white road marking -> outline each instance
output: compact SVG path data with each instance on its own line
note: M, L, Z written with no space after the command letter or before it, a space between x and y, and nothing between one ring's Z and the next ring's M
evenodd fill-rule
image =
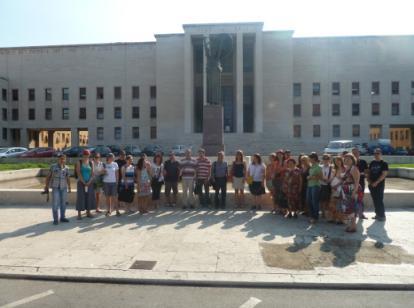
M53 290L48 290L48 291L41 293L28 297L22 299L5 305L0 307L1 308L8 308L15 307L26 304L33 301L49 296L55 293L54 292Z
M263 302L259 299L254 297L250 297L250 299L248 300L239 307L240 308L252 308L259 304L261 302Z

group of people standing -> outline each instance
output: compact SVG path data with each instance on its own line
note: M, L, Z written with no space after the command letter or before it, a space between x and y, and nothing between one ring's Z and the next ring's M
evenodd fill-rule
M330 222L343 223L348 221L347 232L356 232L356 218L366 218L364 214L363 197L366 178L375 205L376 219L385 220L383 198L385 179L389 167L381 158L381 149L375 149L375 159L369 164L360 158L358 149L333 157L324 153L321 164L316 153L312 153L308 156L301 153L297 161L290 155L290 151L279 150L270 154L267 166L262 160L261 155L257 153L253 155L249 165L242 151L238 150L233 161L228 164L224 159L224 152L218 152L216 161L212 162L206 157L204 149L199 149L197 158L193 158L190 150L186 150L184 159L178 160L172 151L165 163L161 154L156 154L152 162L143 154L134 165L132 156L127 155L122 151L116 161L113 154L109 154L103 163L98 153L91 159L89 150L85 150L81 159L75 164L75 176L77 180L77 188L76 209L78 213L78 219L82 219L82 212L86 211L86 217L93 217L91 211L101 212L100 203L102 191L105 197L106 216L110 216L114 210L118 217L123 203L127 212L133 212L136 208L142 215L151 209L160 207L162 186L165 186L165 201L167 207L177 207L178 184L181 180L182 192L181 209L195 209L197 195L201 208L208 208L212 203L210 196L210 186L214 191L214 208L226 209L227 186L230 182L235 190L234 209L245 208L245 187L254 196L250 210L261 210L267 189L273 201L272 213L282 215L286 218L297 218L300 213L309 216L311 223L317 223L320 214ZM54 223L69 222L65 215L67 194L71 189L65 155L60 155L57 163L52 165L46 180L45 190L52 188L52 208Z

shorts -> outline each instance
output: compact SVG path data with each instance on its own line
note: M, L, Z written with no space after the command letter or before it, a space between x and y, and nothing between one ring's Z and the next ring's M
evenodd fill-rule
M117 191L118 187L117 187L116 183L105 183L104 181L103 185L103 189L105 196L115 196L117 195Z
M233 177L233 188L239 190L243 190L244 188L244 178L242 177Z
M169 181L165 181L165 194L167 197L170 196L171 190L172 190L174 195L177 195L178 193L178 182L176 181L173 182Z
M262 187L262 182L258 182L254 181L250 186L249 184L250 192L255 196L259 196L265 194L265 190L263 186Z

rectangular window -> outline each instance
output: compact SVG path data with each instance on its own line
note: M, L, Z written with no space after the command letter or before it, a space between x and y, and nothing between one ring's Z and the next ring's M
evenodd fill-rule
M293 116L296 117L301 117L301 104L294 104L293 107Z
M139 99L140 94L139 87L140 86L133 86L132 89L132 99Z
M69 88L62 88L62 100L64 101L68 101L69 99Z
M360 125L358 124L354 124L352 127L352 136L355 137L360 137Z
M293 136L296 138L300 138L301 136L301 125L294 125L293 128Z
M12 101L18 101L19 99L19 90L17 89L12 89Z
M150 129L150 139L156 139L157 137L157 128L156 126L152 126Z
M121 119L122 117L122 111L121 107L114 107L114 118L117 119Z
M320 104L313 104L312 107L312 115L315 117L321 116L321 108Z
M399 82L397 81L392 81L391 85L391 89L392 95L398 95L399 93Z
M104 128L102 127L97 127L97 140L101 141L102 140L104 139Z
M122 98L122 91L120 86L116 86L115 88L114 86L114 99L117 99L118 100Z
M411 105L411 115L413 115L414 117L414 102L412 102Z
M97 100L101 100L104 99L104 88L102 87L97 87L96 90L96 98Z
M2 138L3 140L7 140L8 139L7 128L3 128L2 131Z
M139 119L140 115L140 110L138 106L133 106L132 109L132 118L135 119Z
M336 103L332 104L332 116L340 116L340 104Z
M150 109L150 117L151 119L155 119L157 116L157 111L156 106L151 106Z
M104 107L97 107L96 112L96 118L99 120L103 120L104 118Z
M152 99L156 99L157 94L156 87L157 86L150 86L150 98Z
M32 89L28 89L28 101L35 101L35 89L31 88Z
M333 125L332 130L333 128L332 135L335 138L339 138L340 136L340 125Z
M414 96L414 81L411 81L411 95ZM6 96L7 98L7 95Z
M398 103L392 103L392 115L394 116L398 116L400 113L400 104Z
M34 108L30 108L28 111L28 120L35 120L35 110Z
M313 137L320 137L321 135L321 130L320 125L313 125Z
M359 116L360 114L360 104L356 103L353 103L352 106L352 116Z
M135 139L139 139L139 127L132 127L132 138Z
M371 95L379 95L380 93L380 82L378 81L374 81L376 82L372 82L371 89Z
M7 121L8 119L8 113L7 108L3 108L2 111L2 119L3 121Z
M51 101L52 99L52 89L50 88L45 88L45 101Z
M372 116L379 116L380 114L380 104L378 103L372 103Z
M293 86L293 96L296 97L300 97L301 95L301 83L294 83Z
M84 120L87 118L86 108L85 107L81 107L80 109L79 107L79 119Z
M86 100L86 88L84 87L80 87L79 90L79 99L82 100Z
M6 102L7 102L7 89L4 89L3 87L2 92L2 100Z
M62 120L68 120L69 118L69 108L62 108Z
M340 83L338 82L332 82L332 95L337 96L341 95L340 94Z
M18 121L19 119L19 109L15 108L13 108L12 111L12 120L14 121Z
M352 82L352 96L359 96L360 94L360 86L359 82Z
M121 127L115 127L114 130L114 139L117 140L121 140L122 138L122 131Z
M313 97L314 96L320 96L321 86L319 82L317 83L313 83L312 88Z
M45 108L45 120L52 120L52 108Z

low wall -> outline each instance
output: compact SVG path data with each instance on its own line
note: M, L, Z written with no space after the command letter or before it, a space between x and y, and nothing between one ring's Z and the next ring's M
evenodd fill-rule
M41 169L37 168L33 168L35 169L25 169L17 170L1 171L0 174L0 182L5 181L19 180L20 179L31 178L42 175L41 174Z
M408 179L414 180L414 168L391 168L390 170L389 168L388 176L390 177L394 177Z

